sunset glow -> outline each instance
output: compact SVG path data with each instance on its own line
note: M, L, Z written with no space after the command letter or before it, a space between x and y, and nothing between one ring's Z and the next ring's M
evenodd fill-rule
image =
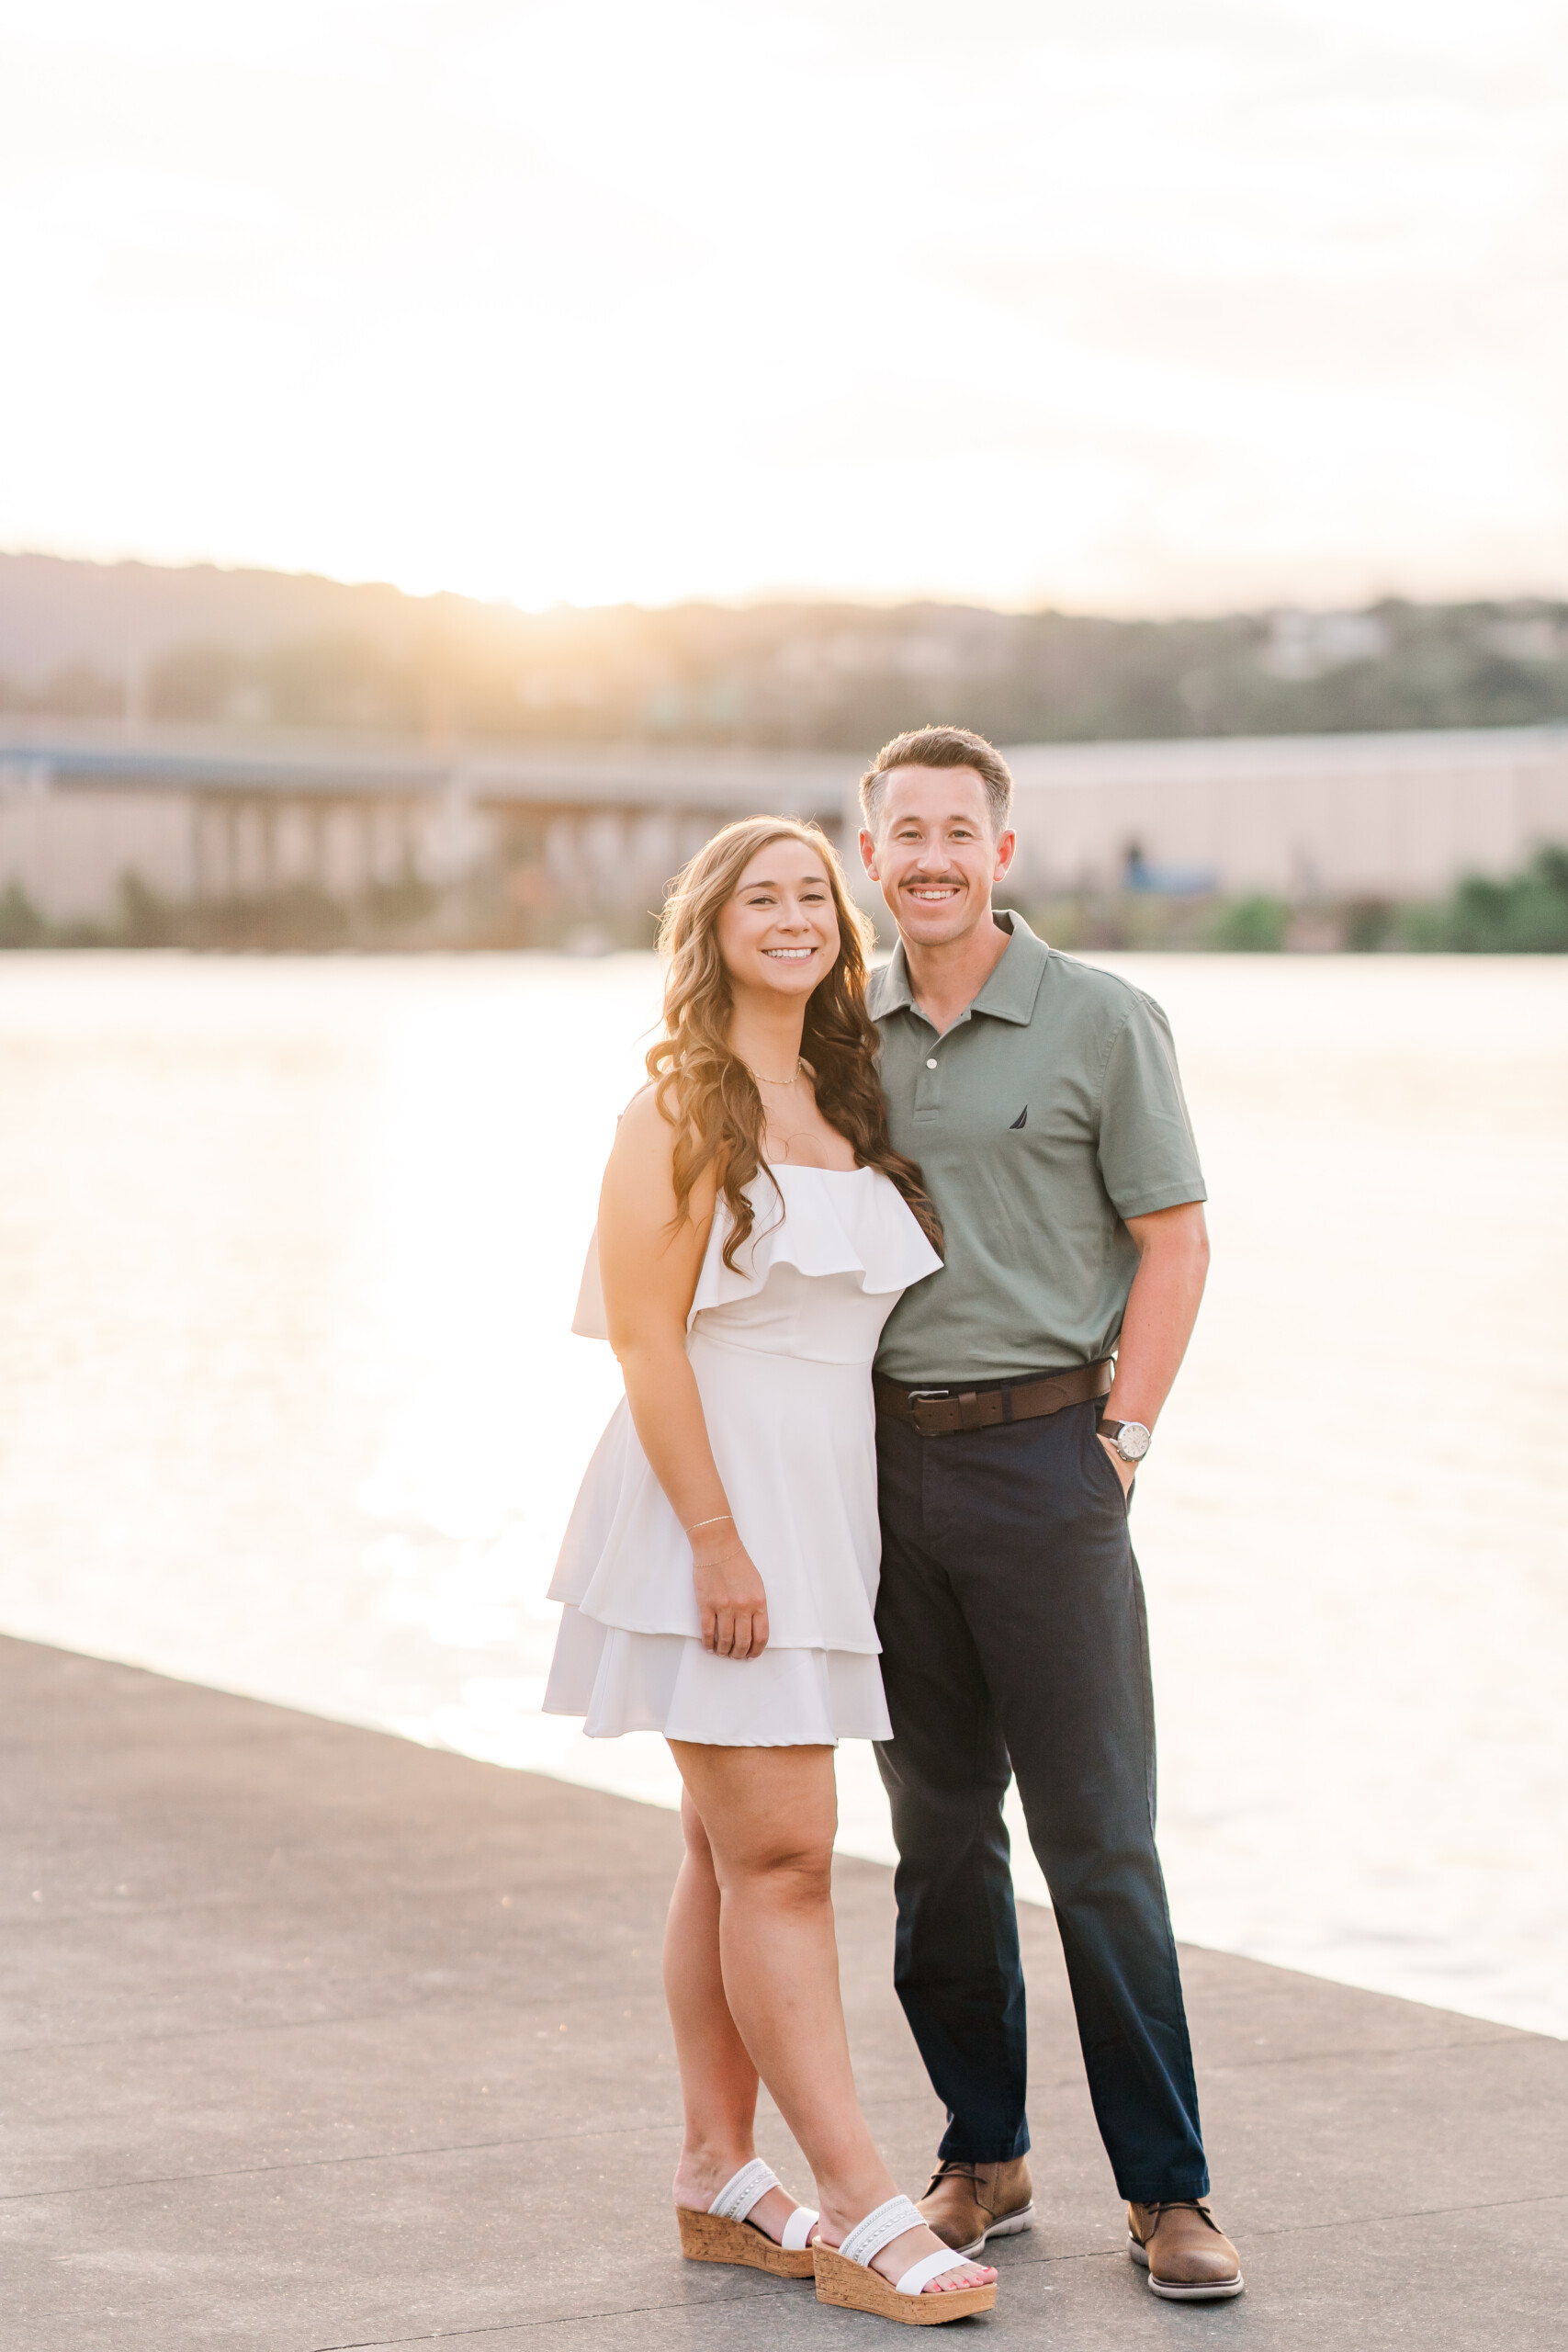
M0 376L0 545L265 564L548 604L821 591L1144 610L1555 589L1568 582L1568 19L1540 0L978 0L958 17L924 0L581 0L531 6L502 0L0 0L0 261L7 356Z

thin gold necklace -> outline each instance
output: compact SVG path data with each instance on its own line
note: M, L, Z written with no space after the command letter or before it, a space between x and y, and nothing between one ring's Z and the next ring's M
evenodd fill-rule
M751 1076L760 1083L778 1088L794 1088L806 1067L804 1057L797 1056L794 1072L786 1079L781 1080L771 1078L754 1069L748 1061L745 1065Z

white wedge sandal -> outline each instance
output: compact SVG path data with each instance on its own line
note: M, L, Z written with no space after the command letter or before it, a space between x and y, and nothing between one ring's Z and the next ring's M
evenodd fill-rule
M781 2240L777 2242L747 2218L770 2189L782 2186L776 2175L761 2159L754 2159L730 2177L705 2212L680 2206L676 2207L682 2253L690 2260L748 2266L784 2278L813 2277L815 2267L809 2235L819 2219L817 2211L797 2205L788 2218Z
M928 2295L922 2290L942 2272L962 2267L966 2259L946 2247L914 2263L893 2285L869 2267L877 2252L908 2230L929 2227L914 2202L899 2194L878 2207L850 2232L837 2249L817 2241L813 2248L818 2301L909 2324L942 2324L990 2309L996 2304L996 2283Z

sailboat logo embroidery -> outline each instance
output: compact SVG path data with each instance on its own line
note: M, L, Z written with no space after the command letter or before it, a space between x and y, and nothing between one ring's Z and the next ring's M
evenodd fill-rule
M1010 1131L1018 1131L1025 1127L1028 1115L1028 1108L1027 1103L1016 1119L1010 1123Z

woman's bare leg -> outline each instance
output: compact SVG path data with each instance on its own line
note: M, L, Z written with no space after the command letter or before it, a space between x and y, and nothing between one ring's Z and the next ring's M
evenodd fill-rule
M716 1939L723 2014L751 2065L751 2098L759 2072L812 2167L821 2205L823 2238L832 2245L897 2190L859 2109L843 2018L830 1889L836 1799L830 1747L725 1748L671 1741L690 1804L705 1833L717 1900ZM683 2083L691 2046L699 2115L718 2118L742 2087L732 2044L712 2023L694 2033L694 2006L684 2008L689 2041L682 2043ZM925 2255L942 2248L924 2225L895 2240L876 2259L875 2267L892 2279ZM682 1959L713 1914L698 1912L694 1888L687 1887L682 1918ZM995 2276L989 2267L959 2261L938 2283L943 2287L976 2285ZM689 1965L679 1975L682 2000L713 1999L714 1984Z
M670 1906L663 1950L664 1985L676 2043L684 2109L684 2138L673 2189L677 2204L705 2211L719 2190L755 2154L754 2124L759 2076L725 2000L719 1950L720 1897L711 1851L699 1816L688 1794L681 1806L685 1851ZM771 2190L748 2217L777 2241L795 2202L783 2188Z

